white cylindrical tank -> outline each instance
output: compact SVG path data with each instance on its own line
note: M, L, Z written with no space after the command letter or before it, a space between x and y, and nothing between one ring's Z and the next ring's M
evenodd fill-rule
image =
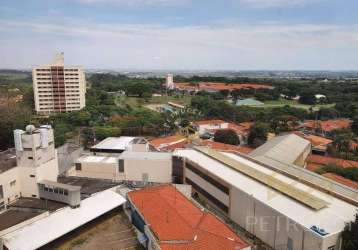
M40 130L41 146L41 148L47 148L49 144L49 130L46 128L42 128L38 129Z
M15 130L14 131L14 142L16 151L23 151L22 138L21 139L22 134L26 133L23 130L17 129Z

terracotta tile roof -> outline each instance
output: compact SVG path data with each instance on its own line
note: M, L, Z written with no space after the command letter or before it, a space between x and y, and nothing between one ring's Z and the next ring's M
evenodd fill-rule
M358 182L356 182L333 173L326 173L321 176L324 176L332 180L347 186L356 189L358 189Z
M254 123L252 122L246 122L237 124L231 123L230 122L228 128L233 130L238 134L248 134L250 130Z
M269 85L258 84L252 83L251 84L245 83L244 84L238 83L229 84L225 83L205 82L200 82L196 85L191 85L188 83L175 83L175 87L180 89L191 90L204 90L211 91L230 90L228 91L243 89L251 89L249 88L256 89L272 89L273 87Z
M354 161L336 158L326 156L316 155L311 155L307 158L307 162L309 165L310 163L312 168L316 168L318 166L324 166L330 164L334 164L343 168L353 167L358 168L358 161Z
M237 152L247 154L254 150L255 149L245 146L237 146L223 143L211 141L209 140L203 140L200 144L203 146L207 146L211 148L216 150L223 151Z
M217 218L211 214L201 210L196 206L182 194L172 185L165 185L129 192L128 195L131 201L145 219L147 224L158 239L158 243L162 249L180 249L193 250L201 249L205 250L234 249L241 249L250 246L238 236L226 225Z
M352 140L350 142L350 150L352 150L352 151L357 149L358 147L358 143Z
M226 123L229 123L223 120L217 119L213 119L215 120L205 120L195 121L194 123L198 125L212 125Z
M173 136L169 136L156 138L150 141L150 144L154 147L159 150L162 148L164 148L170 146L174 144L180 143L188 140L187 139L187 138L183 136L179 135L171 135Z
M330 132L334 130L339 129L349 128L351 125L352 121L348 119L336 119L334 120L328 120L324 121L318 120L319 121L311 120L306 120L303 125L299 126L302 127L307 127L313 129L321 129L326 132Z
M175 143L172 144L161 148L160 151L169 152L171 152L177 149L181 149L186 148L186 146L190 144L192 142L188 139L184 139L186 140Z
M305 139L310 141L312 145L312 146L317 147L322 146L326 146L332 143L334 141L323 137L309 134L305 134L299 131L294 131L293 133Z

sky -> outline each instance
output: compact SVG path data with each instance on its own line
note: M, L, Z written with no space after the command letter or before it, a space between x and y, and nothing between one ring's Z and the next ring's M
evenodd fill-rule
M170 70L358 70L358 0L353 0L0 0L0 68L30 68L36 65L50 63L56 52L64 52L66 65L80 65L87 69Z

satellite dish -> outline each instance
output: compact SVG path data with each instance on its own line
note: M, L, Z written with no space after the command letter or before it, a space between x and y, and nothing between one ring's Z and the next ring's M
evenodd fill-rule
M34 125L27 125L25 130L26 130L27 133L32 134L35 130L36 129Z

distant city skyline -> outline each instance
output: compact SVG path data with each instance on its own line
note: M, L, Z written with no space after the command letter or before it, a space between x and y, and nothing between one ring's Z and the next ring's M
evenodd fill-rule
M342 1L338 0L171 0L32 0L25 1L12 0L0 0L0 68L27 69L51 60L54 53L61 51L65 52L66 64L81 65L88 69L184 70L358 70L358 20L356 13L358 2L353 0Z

